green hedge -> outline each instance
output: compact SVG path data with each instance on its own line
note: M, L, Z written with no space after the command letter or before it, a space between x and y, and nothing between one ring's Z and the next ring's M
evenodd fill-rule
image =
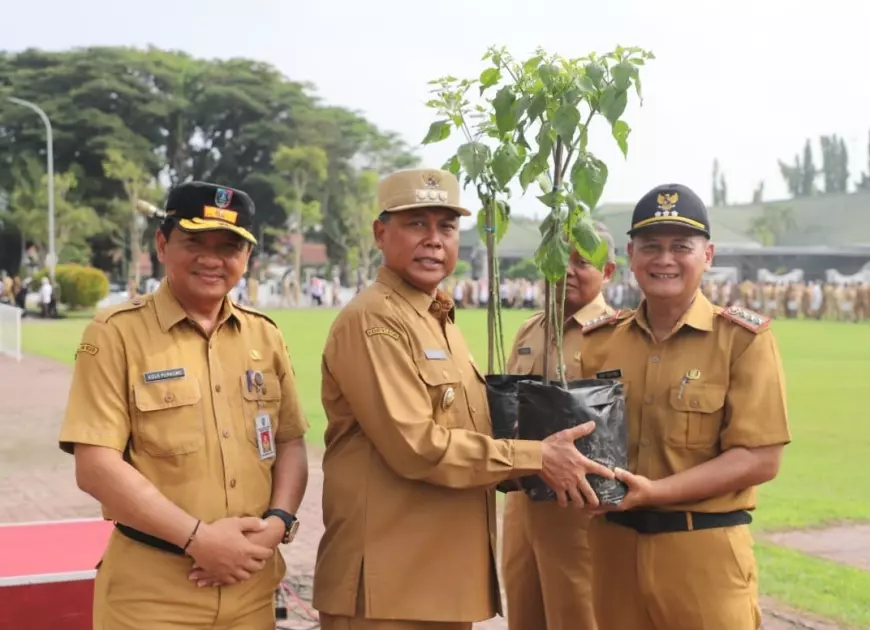
M56 284L59 294L56 296L58 303L67 305L71 309L93 308L102 298L108 295L109 287L109 279L103 271L93 267L74 264L57 265L55 269ZM43 269L33 277L30 287L31 291L38 291L44 277L48 277L48 269Z

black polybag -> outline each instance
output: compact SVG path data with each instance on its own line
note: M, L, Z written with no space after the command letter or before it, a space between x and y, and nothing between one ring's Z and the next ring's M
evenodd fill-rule
M526 379L517 381L518 425L518 438L541 441L560 431L594 420L595 426L594 432L574 442L583 455L612 469L616 467L627 469L627 418L623 384L617 380L587 379L568 382L565 389L558 381L547 384ZM587 479L602 505L618 505L628 492L625 484L615 479L609 480L597 475L589 474ZM554 492L538 475L521 477L520 485L532 501L552 501L557 498Z
M487 392L493 435L497 439L515 439L519 438L518 419L518 383L523 380L541 382L541 376L532 375L491 374L486 376ZM512 479L504 481L497 485L496 489L504 493L521 490L519 479Z

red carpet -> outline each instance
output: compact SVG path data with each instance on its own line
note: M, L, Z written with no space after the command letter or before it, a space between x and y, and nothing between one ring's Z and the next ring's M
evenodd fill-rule
M0 525L0 579L13 577L76 572L94 570L102 555L113 527L112 522L100 520L65 521L38 523Z

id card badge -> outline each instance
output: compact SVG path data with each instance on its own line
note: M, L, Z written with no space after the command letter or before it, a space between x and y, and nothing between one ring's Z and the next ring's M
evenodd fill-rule
M273 432L269 413L261 413L256 416L255 421L258 448L261 460L275 457L275 448L273 438Z

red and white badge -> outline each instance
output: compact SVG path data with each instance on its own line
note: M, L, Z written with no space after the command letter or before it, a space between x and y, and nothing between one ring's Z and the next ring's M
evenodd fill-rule
M275 457L275 449L273 432L270 415L267 413L261 413L256 416L255 421L258 448L261 460Z

